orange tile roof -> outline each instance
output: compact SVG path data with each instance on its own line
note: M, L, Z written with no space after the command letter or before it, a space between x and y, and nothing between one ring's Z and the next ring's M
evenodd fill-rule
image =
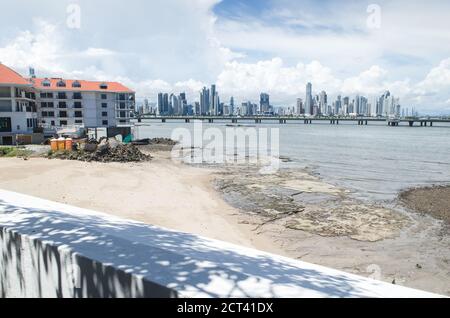
M41 90L46 90L69 91L87 91L104 92L127 93L132 93L135 92L120 83L114 82L87 81L83 80L69 80L58 78L48 78L50 79L40 78L32 79L33 85L36 89ZM57 84L61 80L65 82L66 86L64 87L58 87ZM51 83L49 87L43 86L43 81L47 80ZM74 87L71 85L75 82L81 83L81 87ZM102 84L107 84L107 89L101 89L100 86Z
M31 83L26 79L19 74L8 67L0 63L0 84L6 84L23 85L27 85L31 86Z

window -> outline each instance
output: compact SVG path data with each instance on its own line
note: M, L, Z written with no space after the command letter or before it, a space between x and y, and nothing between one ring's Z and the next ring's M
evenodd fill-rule
M67 108L67 103L65 102L59 102L58 104L58 108L64 109Z
M101 83L103 84L100 84L99 88L100 86L100 89L108 89L108 85L105 83Z
M11 122L11 118L9 117L5 117L1 118L0 116L0 132L10 132L12 131Z
M102 103L102 108L107 108L108 106L108 104L106 103Z
M42 118L43 117L48 117L48 112L44 111L41 113Z
M40 93L40 97L44 99L46 98L48 99L52 99L53 97L53 93L49 92L42 92L44 93Z
M63 120L60 121L60 126L67 126L67 121Z
M53 119L51 122L51 126L55 126L55 121Z
M126 104L122 102L120 104L120 109L126 109Z
M81 83L77 81L75 81L72 83L72 87L75 88L81 88Z
M75 102L74 104L74 108L78 109L82 108L82 103L80 102Z
M119 100L123 101L126 100L125 94L119 94Z
M67 111L60 111L59 113L59 117L62 118L67 118L68 116L67 115Z
M32 128L33 126L33 119L29 119L28 117L27 122L27 128Z
M102 112L102 117L107 117L108 116L108 112Z
M124 111L120 111L119 113L119 117L124 118L126 117L126 112Z
M50 87L51 85L51 84L50 80L46 79L42 82L42 86L45 87Z
M101 94L101 98L102 100L106 100L107 98L107 94Z
M11 101L9 100L0 100L0 112L12 112L13 106Z
M58 99L67 99L67 96L65 92L59 92L57 96L58 96Z
M83 116L83 115L82 111L75 111L74 113L74 117L77 118L82 118Z
M79 92L75 92L73 95L73 99L82 99L82 94Z
M41 105L42 108L52 108L54 107L54 103L52 102L42 102Z
M62 80L59 80L57 83L57 87L66 87L66 83Z
M102 123L102 125L107 126L108 126L108 120L103 120Z
M55 112L51 111L48 112L48 117L55 117Z
M0 87L0 98L7 98L11 97L11 91L10 87Z
M75 124L83 124L83 120L75 120Z

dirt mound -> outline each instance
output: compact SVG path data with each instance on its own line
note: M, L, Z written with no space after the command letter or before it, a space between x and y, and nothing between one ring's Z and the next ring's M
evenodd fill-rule
M125 145L113 140L104 140L98 145L91 143L87 144L80 150L70 152L66 151L56 152L50 153L48 157L50 159L75 160L89 162L104 162L102 163L115 162L125 163L128 162L139 162L151 160L151 156L142 153L136 146L129 144Z
M436 186L432 187L412 189L403 192L399 195L400 201L404 203L408 208L417 212L431 215L434 217L444 221L450 226L450 186Z

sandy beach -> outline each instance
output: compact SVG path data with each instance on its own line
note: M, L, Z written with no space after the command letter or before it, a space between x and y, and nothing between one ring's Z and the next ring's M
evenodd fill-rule
M381 207L364 205L348 198L345 189L336 188L303 171L281 173L277 175L261 177L250 171L243 175L239 169L221 170L210 168L198 168L171 161L169 152L152 153L153 161L129 164L113 163L91 163L33 158L27 160L12 158L0 159L2 164L0 188L18 192L164 227L226 241L313 263L331 267L360 275L441 294L450 295L450 238L441 222L429 216L399 211L399 207ZM271 187L281 192L276 194Z
M251 235L250 226L238 223L232 216L240 213L224 202L211 185L213 176L210 170L190 167L170 161L168 152L155 153L151 162L127 164L115 163L88 163L76 161L50 160L42 158L33 158L26 161L16 158L0 158L2 164L0 184L0 188L89 209L112 214L118 216L181 231L239 244L280 254L279 249L262 237Z

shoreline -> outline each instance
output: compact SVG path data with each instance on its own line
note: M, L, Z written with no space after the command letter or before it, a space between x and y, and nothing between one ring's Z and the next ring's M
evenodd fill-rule
M236 178L236 173L242 173L239 168L233 167L227 171L222 168L204 167L195 167L172 161L168 151L150 152L153 158L150 162L127 164L110 163L106 164L32 158L27 161L19 159L1 159L3 170L0 188L107 213L117 216L229 242L304 261L334 268L347 272L386 281L450 296L450 236L442 231L442 223L429 216L399 212L401 206L377 207L368 205L361 209L362 204L346 197L345 189L336 188L303 171L289 172L284 175L263 177L248 172L244 177ZM265 201L275 211L281 207L287 208L291 213L280 215L272 215L272 210L262 217L256 213L246 213L258 199L267 195L275 194L273 200ZM251 196L247 203L238 197L231 198L220 188L230 183ZM264 204L255 207L264 209ZM298 217L297 223L291 221Z

